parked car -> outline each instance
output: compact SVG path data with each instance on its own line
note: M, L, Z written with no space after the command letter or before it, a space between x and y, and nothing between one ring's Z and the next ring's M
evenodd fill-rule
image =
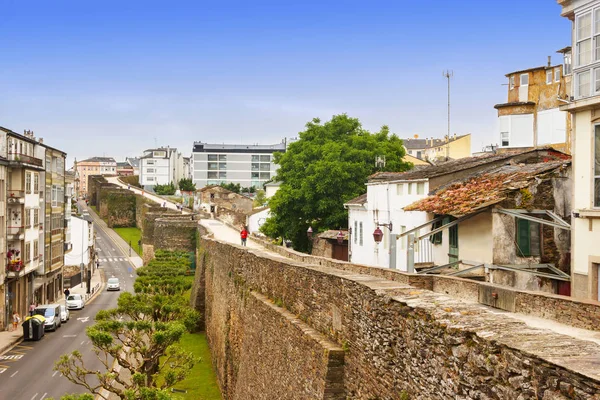
M60 304L51 304L47 305L39 305L34 311L34 315L36 314L41 315L45 318L44 329L53 331L61 326L60 308Z
M78 294L70 294L67 298L66 303L67 309L71 310L72 309L83 309L84 307L84 301L82 295Z
M61 319L60 317L61 322L67 322L70 318L70 313L66 306L64 305L60 305Z
M115 277L112 277L108 279L107 284L107 289L108 291L115 290L120 291L120 284L119 279Z

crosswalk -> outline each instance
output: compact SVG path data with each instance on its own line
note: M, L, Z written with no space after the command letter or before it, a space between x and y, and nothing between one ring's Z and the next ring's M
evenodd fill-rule
M98 260L101 262L114 262L127 261L127 258L125 257L110 257L106 258L99 258Z

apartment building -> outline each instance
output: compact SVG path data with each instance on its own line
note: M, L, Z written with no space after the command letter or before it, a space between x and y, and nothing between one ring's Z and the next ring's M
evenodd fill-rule
M285 142L272 145L263 145L209 144L195 141L193 149L191 162L193 174L193 181L197 189L209 185L224 183L238 183L243 187L252 187L261 188L263 184L275 177L278 166L273 163L273 153L278 152L285 152L286 148Z
M184 170L184 161L181 153L177 152L177 148L164 147L145 150L140 158L139 175L140 184L146 189L150 189L156 185L165 185L171 183L176 185L183 176Z
M497 136L499 150L508 149L533 148L551 146L566 153L570 153L570 142L571 120L568 113L559 109L561 105L568 103L571 94L570 59L570 47L559 51L563 56L565 64L561 65L552 65L550 56L547 65L512 72L506 75L508 81L507 102L493 106L498 110Z
M571 230L571 254L572 258L571 295L578 298L600 300L600 250L598 244L600 240L600 41L600 0L558 0L558 4L562 7L561 15L572 21L572 40L573 64L572 95L570 103L560 106L560 110L569 112L572 117L573 190Z
M0 312L0 330L6 328L10 322L9 306L10 302L10 294L14 293L8 291L8 277L6 250L7 248L6 243L6 181L8 165L7 153L0 148L0 310L4 310Z
M80 161L75 160L74 165L74 170L76 173L75 190L78 197L87 195L88 177L92 175L117 175L117 162L111 157L93 157L88 159Z
M30 301L43 302L54 301L62 289L62 274L64 247L64 173L65 153L44 144L42 139L36 139L31 131L26 131L22 135L0 126L0 160L6 160L5 169L0 168L0 175L6 182L0 182L0 201L4 202L0 208L0 252L0 259L5 262L4 297L4 328L14 310L25 315ZM6 229L5 242L1 229Z
M409 158L412 157L422 160L432 161L432 162L445 160L465 158L471 156L471 134L459 135L454 134L449 137L446 135L443 139L435 138L431 138L419 139L418 134L411 138L407 138L403 139L403 144ZM422 163L416 162L415 165L421 165ZM411 162L414 160L406 159Z

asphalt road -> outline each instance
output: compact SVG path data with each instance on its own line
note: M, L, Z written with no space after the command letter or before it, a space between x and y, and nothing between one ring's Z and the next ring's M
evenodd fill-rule
M119 292L105 290L101 293L80 311L71 310L70 320L54 332L47 332L41 341L25 341L0 357L0 363L8 367L0 376L0 400L41 400L52 397L57 400L63 395L69 393L86 393L83 387L71 383L59 373L53 370L54 363L62 355L78 349L83 355L86 368L101 369L102 365L93 353L91 344L85 333L85 328L93 324L94 318L99 310L116 307ZM96 245L99 250L100 268L108 278L114 275L120 279L121 291L133 291L133 283L135 279L135 271L123 253L101 229L96 229Z

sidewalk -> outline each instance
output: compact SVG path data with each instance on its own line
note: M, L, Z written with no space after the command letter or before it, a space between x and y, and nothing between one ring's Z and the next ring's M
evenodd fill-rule
M143 190L133 186L124 184L120 181L118 177L106 177L107 181L110 183L115 184L123 188L131 191L144 197L148 198L162 206L162 204L165 204L166 208L173 209L178 211L177 204ZM182 214L189 214L189 212L183 209Z
M77 285L69 289L71 294L81 294L84 298L86 303L91 300L102 291L104 280L104 272L101 267L100 269L95 268L91 278L91 290L89 294L86 293L87 291L83 284ZM20 325L16 331L0 331L0 355L20 342L23 338L23 329ZM53 302L57 304L65 304L65 297L63 293ZM21 324L27 316L21 316L22 319Z
M107 226L106 222L101 219L91 207L87 207L84 202L79 202L79 205L83 207L90 215L96 227L101 229L105 234L111 238L115 244L122 252L124 257L127 258L134 268L136 269L143 266L143 261L141 257L137 255L134 251L131 252L132 256L128 256L129 252L129 246L127 242L123 239L113 230Z

